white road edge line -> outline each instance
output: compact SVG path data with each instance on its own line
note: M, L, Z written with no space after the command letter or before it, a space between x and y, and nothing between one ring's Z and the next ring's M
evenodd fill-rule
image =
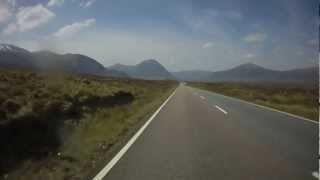
M112 168L121 158L134 143L147 127L151 122L157 115L161 110L174 95L176 93L176 89L166 100L155 112L141 128L136 133L127 143L112 159L93 179L94 180L100 180L104 178Z
M313 120L300 116L289 113L279 110L269 107L268 107L261 105L260 105L250 102L236 98L224 95L217 93L204 90L199 90L202 91L203 91L219 95L226 98L230 98L229 99L241 102L254 106L258 107L272 111L284 114L288 116L294 117L298 119L302 120L316 124L319 124L319 122Z
M227 114L229 113L217 105L215 105L216 108L225 114Z
M200 98L204 100L206 98L204 96L200 96Z

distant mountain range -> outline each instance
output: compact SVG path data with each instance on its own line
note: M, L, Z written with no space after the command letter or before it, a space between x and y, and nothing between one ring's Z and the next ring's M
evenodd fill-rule
M130 77L143 79L154 80L159 80L170 79L172 80L176 78L164 67L158 62L156 60L150 59L149 60L145 60L138 64L132 66L119 64L119 63L109 67L111 69L118 71L124 72L130 76Z
M317 67L304 68L284 71L280 71L268 69L257 65L252 63L246 63L228 70L222 71L213 72L207 71L184 71L172 73L180 80L187 81L193 81L216 82L284 82L301 83L314 82L318 82L319 71Z
M318 83L319 75L319 71L318 67L315 67L282 71L273 70L262 67L252 63L246 63L228 70L215 72L207 71L191 71L169 72L167 69L154 59L145 60L136 65L130 65L116 64L107 68L94 59L84 55L78 54L59 54L48 51L43 51L31 52L19 47L7 44L0 44L0 68L9 69L25 69L41 71L59 71L81 74L89 74L93 75L131 78L135 78L151 80L163 80L168 79L172 80L189 81L216 82L265 82L310 83Z
M126 77L128 76L125 73L110 69L106 68L101 64L95 60L89 57L83 55L77 54L63 54L63 55L47 51L30 52L26 50L12 45L4 44L0 44L0 67L7 69L25 69L41 71L58 71L75 73L96 75L103 76Z

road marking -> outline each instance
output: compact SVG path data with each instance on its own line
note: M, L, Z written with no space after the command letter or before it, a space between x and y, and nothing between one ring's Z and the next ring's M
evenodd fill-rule
M215 105L216 108L225 114L229 113L217 105Z
M315 172L312 173L312 176L316 178L319 178L319 173L315 171Z
M112 168L121 158L134 143L138 138L144 131L147 127L157 115L161 110L174 95L176 91L176 89L166 100L157 110L148 120L139 130L127 143L113 158L93 179L94 180L100 180L104 178Z
M200 96L200 98L204 100L206 98L204 96Z
M216 94L223 97L233 100L248 104L254 106L259 107L263 109L265 109L276 112L299 119L305 121L310 122L315 124L319 124L319 122L313 120L300 116L296 115L286 112L269 107L263 106L264 105L260 105L250 102L236 98L224 95L214 92L212 92L204 90L200 90L200 91L204 91L210 93Z

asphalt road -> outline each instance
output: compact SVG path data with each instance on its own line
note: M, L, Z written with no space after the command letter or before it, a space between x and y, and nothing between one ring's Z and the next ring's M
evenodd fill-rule
M245 103L213 93L184 86L179 86L176 93L153 120L138 139L108 173L104 179L109 180L212 180L236 180L302 180L315 179L312 174L318 170L318 124Z

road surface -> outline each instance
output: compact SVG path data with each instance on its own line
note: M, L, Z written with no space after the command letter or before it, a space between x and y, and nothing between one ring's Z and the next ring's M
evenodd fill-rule
M317 179L313 176L318 169L318 124L259 107L209 92L181 85L174 95L153 120L137 140L105 176L105 180L202 180L233 180L237 179L250 180L308 180Z

